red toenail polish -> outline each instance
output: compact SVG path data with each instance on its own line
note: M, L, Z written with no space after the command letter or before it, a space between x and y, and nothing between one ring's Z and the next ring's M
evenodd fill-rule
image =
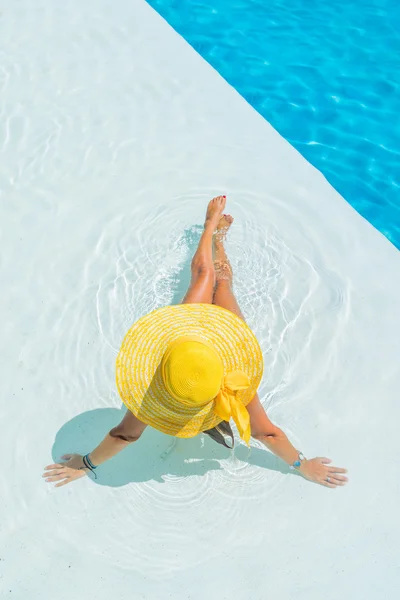
M223 198L226 198L226 195L224 195Z

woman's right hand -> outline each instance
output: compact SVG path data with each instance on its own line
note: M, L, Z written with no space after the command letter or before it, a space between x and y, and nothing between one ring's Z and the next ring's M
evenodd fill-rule
M88 470L84 466L82 455L77 454L63 455L62 458L66 462L45 466L45 472L42 477L46 479L46 482L52 483L57 481L55 487L60 487L85 476Z
M308 480L330 488L334 488L345 485L348 481L348 478L344 475L348 472L346 469L333 466L330 465L331 459L323 457L317 457L312 459L303 461L298 471Z

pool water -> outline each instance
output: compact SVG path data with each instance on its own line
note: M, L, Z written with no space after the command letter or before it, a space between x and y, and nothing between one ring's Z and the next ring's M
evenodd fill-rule
M190 2L175 0L149 0L150 4L258 111L310 162L322 172L328 180L356 210L400 248L400 203L399 199L400 125L398 110L400 103L400 5L398 0L370 0L366 3L354 0L336 0L332 3L309 0L205 0Z
M0 376L2 396L0 454L6 456L0 474L0 514L4 514L0 535L0 598L53 600L123 600L131 589L134 599L208 599L263 600L268 595L304 600L395 599L399 588L398 557L400 480L398 476L399 370L400 340L395 325L400 304L400 253L347 203L143 0L115 3L105 0L56 2L19 0L0 7L0 262L2 337ZM148 427L140 440L97 469L98 480L82 479L56 491L41 480L44 466L71 452L89 453L126 414L115 384L115 360L124 335L136 320L156 308L181 301L190 282L191 261L201 235L208 199L222 192L228 197L226 210L235 218L226 243L238 302L264 353L264 377L258 393L269 416L308 457L322 455L349 469L351 484L336 492L308 483L254 439L249 449L237 439L233 453L205 436L176 440ZM208 43L218 51L234 40L224 63L231 69L231 55L239 50L226 20L220 36L228 41ZM294 124L282 50L279 64L283 107ZM296 110L307 115L308 95ZM393 162L379 166L394 175ZM358 155L347 146L348 163ZM376 431L386 434L376 445ZM229 14L238 16L238 3ZM239 61L232 74L240 75ZM270 99L279 92L271 86Z

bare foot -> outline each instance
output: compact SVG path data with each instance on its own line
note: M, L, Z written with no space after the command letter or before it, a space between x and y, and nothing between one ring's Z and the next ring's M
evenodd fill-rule
M226 196L219 196L212 199L209 203L207 209L205 223L204 227L209 227L215 230L218 226L221 216L226 204Z
M225 238L226 234L234 220L232 216L228 214L223 214L220 219L217 226L216 235L217 241L221 240L221 241Z

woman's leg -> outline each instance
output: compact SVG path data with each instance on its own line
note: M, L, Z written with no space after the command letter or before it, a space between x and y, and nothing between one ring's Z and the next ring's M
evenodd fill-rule
M204 230L197 249L192 261L192 280L188 291L182 303L212 303L212 299L214 283L214 270L212 256L212 237L220 218L221 214L226 202L226 197L220 196L210 201L207 210ZM142 422L128 410L120 424L111 430L109 435L114 438L118 438L128 443L137 441L147 426Z
M232 289L233 272L225 250L224 243L227 232L234 219L229 215L223 215L220 220L217 231L214 236L214 258L215 280L215 287L214 291L213 304L220 306L229 310L244 320L244 317L241 311Z
M224 247L224 241L228 230L234 219L229 215L223 215L220 220L216 234L214 236L214 249L215 287L213 300L213 304L220 306L231 311L243 320L245 320L232 289L233 272ZM277 429L275 425L270 421L259 399L258 393L247 406L250 418L252 436L262 440L265 436L275 435Z
M213 301L213 293L215 278L214 268L212 254L212 247L213 235L218 225L221 215L226 203L226 196L218 196L210 201L207 208L204 230L199 242L198 247L193 257L191 265L191 283L182 303L207 303L211 304Z

